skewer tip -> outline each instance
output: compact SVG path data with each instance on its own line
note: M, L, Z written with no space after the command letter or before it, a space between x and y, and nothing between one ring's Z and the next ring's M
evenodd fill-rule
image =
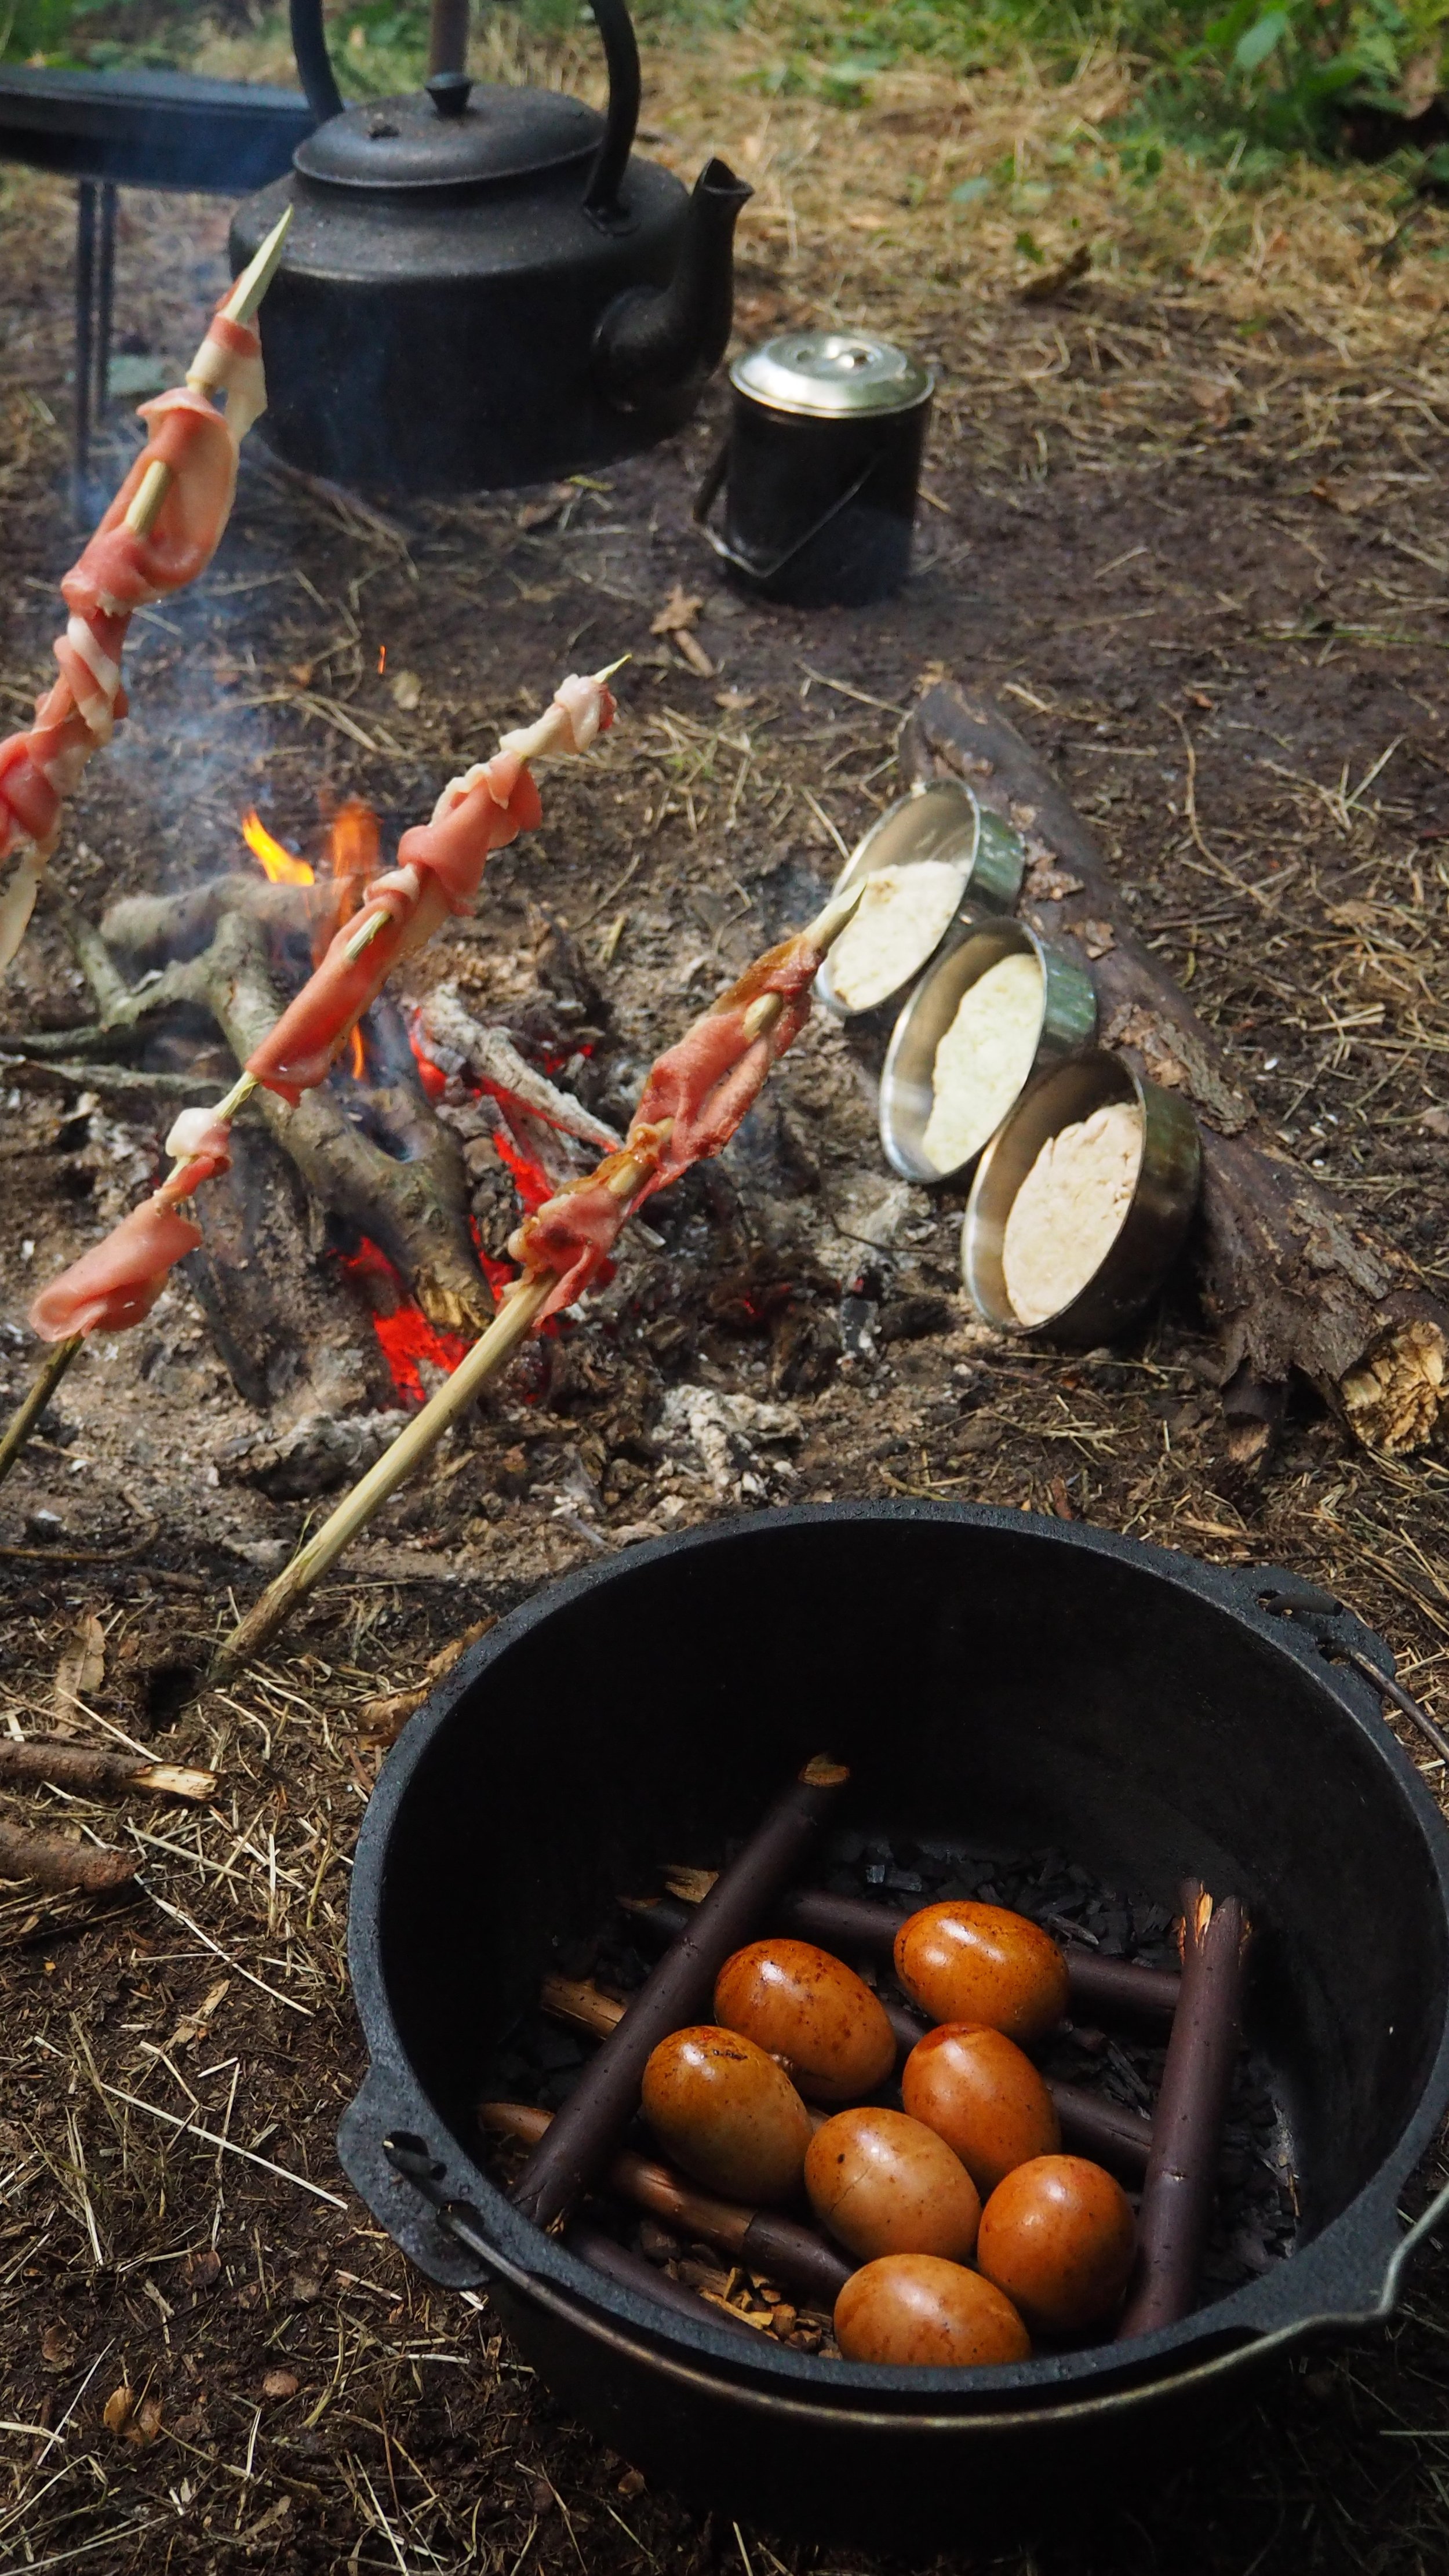
M288 205L251 260L238 278L223 309L225 317L238 324L246 324L252 320L270 285L280 260L282 249L293 218L294 208Z
M593 685L601 686L605 684L633 658L631 652L626 652L606 667L592 675Z

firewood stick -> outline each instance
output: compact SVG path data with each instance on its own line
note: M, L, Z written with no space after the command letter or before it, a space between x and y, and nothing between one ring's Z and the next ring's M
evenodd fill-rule
M629 2150L619 2152L601 2175L601 2186L669 2225L687 2239L706 2243L735 2262L771 2278L828 2314L853 2266L832 2246L799 2221L709 2195L665 2165ZM478 2118L485 2130L535 2144L545 2136L552 2114L530 2105L490 2101L480 2106Z
M1197 1881L1183 1886L1183 1992L1168 2048L1140 2212L1137 2269L1117 2335L1122 2340L1172 2324L1190 2312L1196 2292L1200 2261L1213 2210L1222 2134L1239 2037L1240 1998L1251 1930L1242 1904L1233 1898L1215 1900Z
M1068 2145L1122 2169L1134 2180L1140 2180L1146 2170L1152 2142L1152 2124L1143 2114L1086 2088L1047 2077L1046 2083ZM606 2036L623 2016L624 2005L591 1983L549 1976L540 1992L540 2005L547 2014L590 2036ZM908 2007L881 1999L903 2059L926 2033L928 2022Z
M610 2161L638 2104L644 2068L655 2046L670 2033L697 2019L711 2007L715 1977L726 1958L752 1934L774 1899L810 1851L850 1774L844 1767L817 1755L780 1797L631 2001L618 2027L603 2043L521 2174L512 2196L522 2213L545 2228L566 2214Z
M693 2324L709 2320L745 2336L758 2331L741 2316L672 2278L644 2258L584 2221L574 2221L566 2231L563 2242L580 2260L640 2298L687 2317Z
M133 1879L141 1866L141 1857L101 1849L0 1821L0 1878L30 1879L52 1891L106 1892Z
M0 1782L40 1783L97 1796L120 1796L135 1791L202 1804L216 1793L218 1776L214 1771L165 1763L153 1764L113 1747L95 1747L59 1737L0 1738Z
M1072 2003L1085 2015L1121 2016L1159 2025L1172 2024L1182 1984L1176 1972L1098 1956L1085 1948L1063 1943ZM913 1909L890 1907L869 1899L812 1890L789 1890L772 1911L771 1926L831 1949L855 1949L890 1957L896 1934ZM672 1938L683 1917L683 1900L620 1900L633 1919L656 1939Z

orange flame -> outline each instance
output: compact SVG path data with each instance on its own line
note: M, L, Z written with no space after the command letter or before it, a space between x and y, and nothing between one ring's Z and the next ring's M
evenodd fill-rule
M262 823L254 807L246 815L241 826L243 838L271 882L309 887L315 882L312 866L294 855L273 838Z
M354 1027L351 1036L350 1070L353 1080L360 1082L365 1079L366 1065L364 1042L360 1028Z

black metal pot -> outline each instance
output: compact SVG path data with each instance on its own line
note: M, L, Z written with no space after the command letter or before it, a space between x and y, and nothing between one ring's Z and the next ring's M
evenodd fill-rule
M1288 1621L1263 1606L1280 1577L1223 1570L1085 1526L983 1508L888 1504L773 1511L640 1548L573 1576L512 1615L462 1661L389 1757L363 1823L353 1882L349 1954L372 2069L339 2130L344 2166L380 2222L431 2278L488 2286L517 2343L572 2410L658 2482L778 2525L853 2537L961 2534L963 2513L1033 2516L1055 2487L1166 2464L1269 2362L1311 2336L1347 2332L1391 2313L1409 2250L1443 2213L1448 2194L1405 2236L1397 2203L1449 2105L1449 1834L1364 1680L1328 1659L1342 1645L1391 1671L1387 1650L1348 1613ZM660 1859L750 1826L794 1763L825 1744L853 1765L856 1815L887 1832L1063 1846L1095 1873L1169 1901L1187 1871L1248 1900L1259 1928L1250 2023L1291 2126L1302 2213L1299 2250L1257 2280L1159 2334L1005 2368L953 2373L827 2363L641 2302L521 2220L483 2174L472 2113L481 2062L535 1995L556 1941L597 1924L615 1891L645 1884ZM463 2248L382 2148L396 2130L423 2138L486 2261Z
M804 607L869 604L900 589L909 571L920 471L934 387L931 371L888 343L865 333L817 330L785 333L737 358L729 369L732 403L730 426L697 494L693 515L740 588L772 601ZM709 516L723 487L724 531L712 527Z
M691 195L669 171L632 153L640 98L639 58L625 0L590 0L610 71L607 113L558 92L473 83L461 72L436 73L423 93L344 108L327 55L319 0L291 0L298 66L318 127L295 152L293 172L240 207L230 233L231 264L239 271L289 204L294 222L259 320L268 385L265 437L288 463L332 479L405 493L472 489L545 480L643 450L687 420L728 342L732 302L734 222L752 191L719 159L708 162Z

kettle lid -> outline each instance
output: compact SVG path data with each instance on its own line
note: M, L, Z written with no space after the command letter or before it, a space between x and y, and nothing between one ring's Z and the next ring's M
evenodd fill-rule
M730 366L730 380L737 390L774 409L818 417L895 412L913 407L934 389L931 370L894 345L866 332L816 330L787 332L742 355Z
M582 100L562 92L469 82L463 74L435 74L425 92L371 100L354 106L320 124L295 151L294 166L304 178L342 189L392 192L461 191L540 176L597 153L604 120Z

